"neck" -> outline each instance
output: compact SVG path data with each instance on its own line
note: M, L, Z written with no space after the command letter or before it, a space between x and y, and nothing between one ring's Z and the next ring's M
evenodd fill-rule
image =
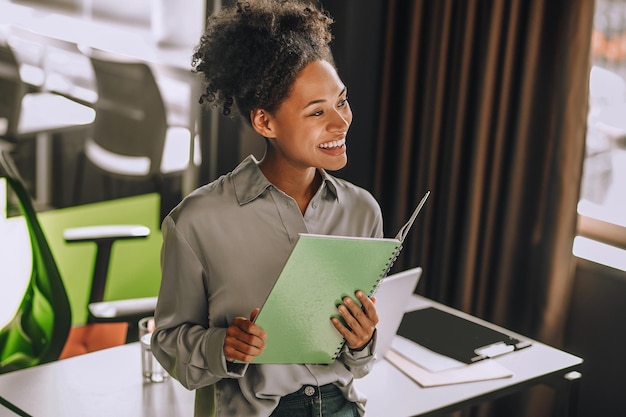
M297 169L293 168L287 169L284 167L279 167L278 164L271 164L265 157L259 162L259 167L266 178L276 187L291 197L297 202L302 214L304 214L306 208L317 191L321 183L322 179L321 175L316 168Z

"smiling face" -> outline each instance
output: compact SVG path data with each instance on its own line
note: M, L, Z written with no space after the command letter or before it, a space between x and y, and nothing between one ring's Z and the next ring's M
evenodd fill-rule
M346 146L346 135L352 120L352 114L347 98L347 91L333 66L325 61L314 61L303 68L293 84L289 94L276 111L271 114L263 110L253 110L251 114L253 127L262 135L270 140L265 158L285 168L306 170L312 168L320 168L333 171L344 167L347 163Z

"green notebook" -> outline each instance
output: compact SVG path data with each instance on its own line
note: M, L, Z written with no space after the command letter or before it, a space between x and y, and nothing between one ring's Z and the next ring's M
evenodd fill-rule
M340 304L343 297L350 296L356 301L355 292L360 289L370 296L375 292L380 280L386 276L399 253L405 236L430 193L426 193L411 217L395 238L369 238L306 234L301 234L280 275L255 320L268 334L266 350L251 363L278 364L327 364L332 362L341 350L345 341L332 324L330 318L339 316L336 306Z

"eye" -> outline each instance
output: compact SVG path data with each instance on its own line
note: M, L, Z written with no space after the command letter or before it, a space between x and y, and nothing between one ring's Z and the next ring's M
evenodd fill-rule
M338 106L339 107L346 107L344 106L348 105L348 99L349 98L345 97L343 99L339 101Z
M310 116L321 116L325 113L324 112L323 110L318 110L310 114Z

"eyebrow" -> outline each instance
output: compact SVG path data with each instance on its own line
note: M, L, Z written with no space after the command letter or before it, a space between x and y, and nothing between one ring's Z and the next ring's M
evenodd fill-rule
M316 99L318 100L314 100L306 104L303 108L304 109L305 109L312 105L322 103L327 101L324 99ZM347 92L347 87L344 86L342 90L340 92L337 97L341 97L343 95Z

